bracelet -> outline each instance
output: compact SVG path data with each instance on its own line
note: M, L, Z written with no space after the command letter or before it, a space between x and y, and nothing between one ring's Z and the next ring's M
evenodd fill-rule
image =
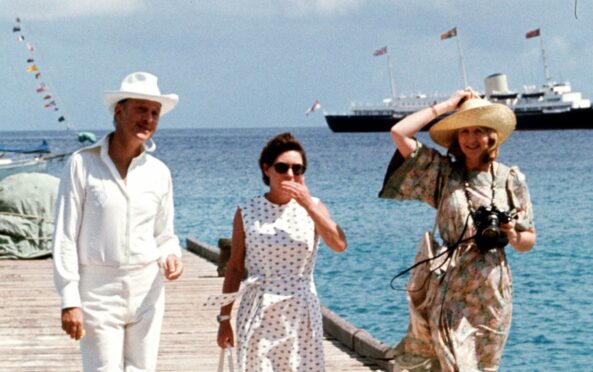
M224 321L232 319L230 315L217 315L216 318L217 322L220 323Z
M435 107L436 104L434 104L430 106L430 108L435 118L437 118L439 116Z

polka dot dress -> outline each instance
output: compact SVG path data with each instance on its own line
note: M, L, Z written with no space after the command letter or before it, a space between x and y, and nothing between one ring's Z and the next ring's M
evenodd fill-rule
M318 244L313 222L305 210L294 199L284 205L277 205L269 202L263 195L252 199L241 207L242 216L246 238L246 267L250 277L257 277L257 284L248 287L242 297L237 316L237 345L239 370L250 372L307 372L324 371L324 359L322 341L323 334L320 307L313 280L313 274Z

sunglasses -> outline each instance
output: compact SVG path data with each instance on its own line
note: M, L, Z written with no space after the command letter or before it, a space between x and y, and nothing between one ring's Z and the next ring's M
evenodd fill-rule
M284 174L288 172L289 169L292 169L293 174L296 176L301 175L305 173L306 167L302 164L289 164L281 162L277 162L279 163L272 164L276 172L280 174Z

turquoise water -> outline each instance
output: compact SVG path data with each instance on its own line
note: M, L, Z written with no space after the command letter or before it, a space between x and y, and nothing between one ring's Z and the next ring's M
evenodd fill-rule
M590 370L593 360L593 272L590 268L593 236L593 131L543 131L539 132L516 132L501 150L501 161L507 164L517 164L526 175L534 205L538 242L531 252L523 254L508 250L514 282L513 322L501 369L507 371ZM377 198L386 166L393 152L393 146L387 133L335 134L324 128L300 128L292 130L305 146L310 160L306 181L313 193L323 200L348 235L349 247L345 253L337 255L322 245L316 271L316 283L323 303L356 326L366 329L375 337L389 344L397 343L407 328L407 306L404 293L390 290L389 283L393 275L411 264L421 233L432 226L434 211L419 203L382 200ZM169 165L174 179L177 233L182 239L190 234L215 246L219 237L230 237L232 217L237 203L265 191L257 164L260 149L268 138L283 130L282 129L229 129L161 130L156 137L158 146L157 155ZM1 133L0 144L37 143L43 136L33 133ZM65 132L45 133L55 151L71 149L77 145ZM58 174L63 163L50 165L50 173ZM420 140L427 140L427 134L420 133Z

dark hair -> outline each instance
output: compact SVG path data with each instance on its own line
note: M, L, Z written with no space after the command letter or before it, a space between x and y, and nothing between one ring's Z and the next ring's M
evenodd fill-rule
M297 139L290 132L286 132L277 135L268 141L266 145L262 149L259 160L259 164L264 184L269 185L269 178L264 171L264 164L269 166L273 165L276 159L283 153L289 151L296 151L301 154L305 168L307 167L307 160L305 151L303 147Z
M484 164L492 162L497 159L498 155L499 149L498 133L494 129L487 127L481 127L486 133L488 137L488 148L482 160ZM463 162L464 156L458 141L458 133L456 133L450 146L449 145L448 153L454 156L456 161Z

